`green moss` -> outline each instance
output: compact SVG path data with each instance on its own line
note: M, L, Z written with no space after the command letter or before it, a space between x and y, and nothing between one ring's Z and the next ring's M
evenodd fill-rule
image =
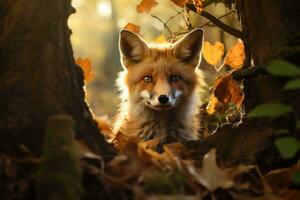
M43 151L42 161L38 168L36 183L37 191L37 198L40 199L58 200L62 199L67 200L74 200L79 199L82 192L81 181L81 171L80 160L76 150L74 135L74 122L72 118L67 116L59 115L50 118L47 125Z

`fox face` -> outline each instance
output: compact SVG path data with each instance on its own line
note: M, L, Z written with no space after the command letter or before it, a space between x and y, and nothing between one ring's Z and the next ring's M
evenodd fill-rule
M121 31L120 36L119 44L122 64L124 68L125 75L124 79L128 92L128 97L130 101L158 111L164 111L172 109L185 103L190 99L197 85L197 70L200 60L200 53L202 48L203 38L203 31L200 29L196 29L172 45L168 43L161 45L149 44L137 35L129 31L125 30Z

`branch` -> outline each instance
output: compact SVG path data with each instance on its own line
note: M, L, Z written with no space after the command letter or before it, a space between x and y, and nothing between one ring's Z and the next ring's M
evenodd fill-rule
M192 4L186 4L187 8L188 8L194 12L195 12L204 17L213 23L227 33L241 39L243 38L243 32L239 30L235 29L228 25L222 22L222 21L211 14L205 11L204 10L200 13L197 12L195 6Z
M224 17L225 17L231 14L237 12L234 10L233 10L229 11L229 12L222 15L218 17L219 20L223 18ZM201 28L207 25L211 25L210 24L214 25L209 19L207 22L199 26L199 28Z
M238 81L239 80L250 78L254 77L258 75L266 75L268 74L264 66L256 65L258 66L249 67L251 68L246 68L234 71L232 74L233 79Z
M155 15L152 15L150 16L160 21L168 31L171 36L172 37L173 37L173 33L169 27L168 26L166 22L162 21L159 17Z

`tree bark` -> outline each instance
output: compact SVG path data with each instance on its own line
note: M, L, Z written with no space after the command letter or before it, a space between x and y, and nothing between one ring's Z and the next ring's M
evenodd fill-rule
M49 117L56 114L66 114L71 116L76 122L76 130L77 138L84 140L91 149L102 155L111 155L113 152L112 148L105 142L104 138L100 133L89 109L85 101L85 95L83 89L83 75L82 71L74 62L72 47L70 41L70 36L71 32L68 27L67 22L69 16L74 10L71 6L71 0L33 0L29 1L11 0L0 0L0 151L9 154L20 154L18 144L24 144L35 153L40 154L45 130L46 123Z
M242 25L243 36L242 38L245 46L246 56L245 67L250 67L252 59L254 65L265 66L271 61L276 58L282 58L300 66L299 55L300 57L300 10L300 2L296 0L287 1L279 0L236 0L236 5ZM251 120L246 118L239 127L233 127L229 125L219 128L216 134L210 136L203 141L193 143L189 143L189 147L194 150L193 156L200 157L204 155L212 148L216 148L219 161L225 165L228 165L240 163L257 164L264 170L266 170L295 161L294 159L285 162L281 159L274 144L275 138L275 131L279 129L286 129L294 131L295 123L294 117L286 116L282 118L272 120L262 119ZM300 119L300 95L299 91L283 92L282 87L286 80L263 73L250 77L244 80L245 103L244 103L246 112L248 112L256 106L265 103L276 102L280 101L293 106L293 115Z

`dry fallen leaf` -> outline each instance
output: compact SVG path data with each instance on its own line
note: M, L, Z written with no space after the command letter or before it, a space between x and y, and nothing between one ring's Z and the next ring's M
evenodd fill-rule
M152 8L156 6L157 5L159 4L154 0L142 0L138 6L137 4L137 12L142 13L146 12L150 12Z
M239 68L243 66L243 63L245 59L244 45L242 41L238 41L234 46L230 48L225 58L224 63L224 64L229 66L234 69L235 69Z
M206 41L205 40L202 52L203 56L208 63L214 66L215 66L219 63L222 58L222 57L224 54L224 45L220 42L216 42L213 46L210 42Z
M84 74L84 78L85 84L87 84L91 82L94 78L94 73L92 69L91 62L91 60L87 58L86 59L78 58L76 60L76 64L79 65L82 70L83 70Z
M140 26L137 25L132 23L128 23L124 28L125 29L131 31L135 33L140 33Z
M198 182L204 186L210 191L214 191L218 188L228 189L234 186L234 180L230 179L226 171L223 170L218 167L216 161L216 150L212 149L204 156L202 170L199 172L192 166L189 167L189 172L193 175L194 175Z
M172 2L178 6L183 7L184 7L188 0L171 0Z

